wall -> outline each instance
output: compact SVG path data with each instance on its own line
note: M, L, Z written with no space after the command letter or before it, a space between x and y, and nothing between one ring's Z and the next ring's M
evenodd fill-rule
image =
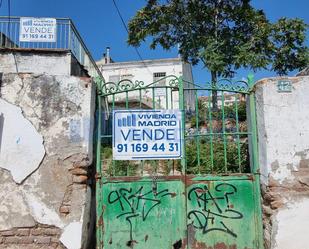
M148 84L153 82L153 73L158 72L166 72L166 75L174 75L178 76L182 75L182 63L180 59L176 58L174 59L151 60L147 60L142 63L139 61L125 62L105 64L101 65L100 61L97 63L102 72L103 75L106 81L109 81L109 76L114 75L124 75L131 74L134 76L132 81L138 80L143 81Z
M274 78L264 79L257 82L256 89L257 118L259 139L259 155L263 193L264 228L265 234L266 248L287 249L293 249L308 248L309 240L307 233L309 225L309 116L309 76L295 77L288 78L292 83L292 92L288 93L281 93L277 91L277 81L283 78Z
M97 63L107 83L109 80L110 76L120 75L133 75L132 81L135 82L136 80L145 82L144 86L150 84L154 81L153 78L153 74L159 72L165 72L167 76L171 75L180 76L184 76L185 79L190 80L192 79L192 73L190 64L184 64L180 58L174 58L170 59L146 60L144 62L136 61L115 63L103 64L103 61L98 61ZM179 97L177 92L175 91L172 93L169 91L168 95L173 94L173 108L179 108ZM161 94L165 96L156 97L156 101L160 103L162 108L166 108L165 88ZM146 99L150 100L149 103L152 104L152 93L150 89L147 89L148 93L142 92L143 97L146 103ZM129 98L133 100L138 102L139 91L129 93ZM125 98L125 94L119 94L115 96L116 101L121 101ZM186 100L191 100L194 98L190 96ZM166 84L168 85L170 79L167 79ZM191 104L191 107L194 106L194 100ZM191 95L193 94L193 91L190 91Z
M57 75L30 73L12 73L7 64L5 69L3 60L0 64L7 72L3 72L0 91L0 205L0 248L21 248L25 249L48 248L66 248L70 249L87 248L89 243L87 236L91 227L89 216L91 205L91 193L89 177L91 173L92 155L92 137L94 109L94 86L89 78L82 78L66 75ZM54 60L58 61L59 58L45 59L46 65L52 64ZM36 64L28 64L29 71L36 71ZM0 55L2 60L9 55ZM17 61L22 64L25 57ZM18 62L19 68L24 68ZM54 73L53 69L48 73Z
M84 68L80 65L72 54L67 50L50 50L52 51L44 50L22 49L13 50L11 49L1 49L0 58L0 72L13 73L19 72L20 73L33 73L38 74L61 75L65 75L86 76L88 75Z

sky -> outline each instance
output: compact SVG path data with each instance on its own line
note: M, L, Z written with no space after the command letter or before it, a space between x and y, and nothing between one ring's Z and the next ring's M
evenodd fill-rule
M114 61L125 61L140 60L134 48L127 45L127 33L121 21L113 4L112 0L11 0L11 16L42 17L67 17L72 19L94 59L97 60L101 58L107 46L111 47L111 55ZM296 17L304 19L307 24L309 24L309 0L253 0L252 3L254 7L264 10L266 14L271 21L275 21L281 17L287 17L292 18ZM117 3L123 17L126 22L132 18L138 9L144 6L146 0L116 0ZM170 51L166 51L159 48L155 50L150 50L147 43L138 48L143 59L153 59L177 57L177 48ZM200 64L193 67L193 74L195 83L201 84L210 80L210 73ZM262 70L254 73L256 80L266 77L276 76L274 72ZM2 0L2 5L0 9L0 16L8 16L8 0ZM251 72L244 69L240 69L235 77L239 79L246 77ZM296 71L289 74L294 76ZM309 45L308 40L307 36L307 45Z

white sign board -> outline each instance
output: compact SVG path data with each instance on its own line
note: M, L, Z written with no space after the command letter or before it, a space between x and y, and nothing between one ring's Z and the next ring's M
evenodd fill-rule
M178 110L115 110L113 113L113 160L141 160L164 159L179 159L182 155L181 124L181 112Z
M56 19L54 18L39 18L24 17L20 18L20 33L19 38L20 42L56 42L56 29L57 31L56 23Z
M166 93L166 89L164 88L156 88L155 91L155 96L159 96L159 97L168 95Z

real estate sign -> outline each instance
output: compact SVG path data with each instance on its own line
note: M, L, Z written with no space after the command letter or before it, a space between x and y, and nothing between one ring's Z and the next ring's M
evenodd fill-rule
M113 113L113 160L141 160L164 159L178 159L182 157L181 124L181 111L177 110L115 110Z
M37 18L27 17L24 17L20 18L20 33L19 38L20 42L56 42L56 34L57 30L56 19L54 18Z

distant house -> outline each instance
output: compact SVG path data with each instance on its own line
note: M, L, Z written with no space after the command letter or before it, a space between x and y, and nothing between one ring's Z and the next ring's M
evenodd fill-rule
M133 82L138 81L144 81L144 86L156 81L157 81L156 86L168 86L171 78L164 78L171 75L178 76L182 76L185 81L193 82L192 70L190 64L182 61L181 58L160 59L137 61L117 62L113 61L110 55L110 50L108 47L101 60L97 61L97 64L103 75L106 82L112 82L117 83L123 80L129 80ZM174 109L179 108L179 98L178 91L171 91L171 89L166 90L166 88L156 88L153 90L150 88L142 92L142 99L140 99L139 91L134 91L129 93L129 103L130 108L141 106L144 108L153 108L153 96L155 96L155 106L157 109L174 108ZM185 105L186 109L194 109L194 91L187 91L185 94ZM126 94L117 94L115 97L115 103L119 109L126 106ZM183 84L187 86L188 82Z
M231 106L235 105L235 102L239 103L240 102L244 102L245 100L245 96L241 94L237 93L232 94L230 93L226 93L224 94L223 105L226 106ZM210 106L212 106L212 101L210 97L210 100L208 96L199 96L198 98L200 103L205 107L208 107L210 102ZM222 99L220 93L218 96L217 105L220 110L222 107Z

